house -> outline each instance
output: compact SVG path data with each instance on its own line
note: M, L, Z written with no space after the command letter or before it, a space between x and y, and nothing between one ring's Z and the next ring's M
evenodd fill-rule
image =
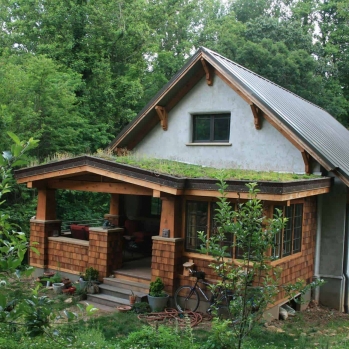
M318 178L298 179L284 182L270 181L259 181L260 197L264 204L266 214L271 217L276 206L281 208L291 223L280 236L273 253L277 259L271 263L282 268L281 283L293 282L300 278L310 282L321 277L327 283L314 295L322 304L344 311L348 310L349 261L348 257L349 149L349 132L326 111L209 49L200 48L187 63L116 138L110 146L119 155L131 151L145 156L220 168L235 168L260 171L291 172L296 179L299 174L318 174ZM212 211L218 193L215 179L199 178L181 178L90 156L83 156L15 171L17 181L38 189L38 205L36 218L31 220L31 241L39 242L40 255L30 254L30 264L40 269L48 268L55 269L59 262L61 270L76 275L88 266L97 267L103 277L123 268L122 254L125 248L125 218L134 231L140 229L152 236L151 255L151 278L162 277L169 293L173 294L178 285L188 282L183 274L183 263L192 260L199 269L214 277L209 267L210 256L198 254L197 230L210 230ZM106 217L116 228L89 227L89 241L51 235L62 226L55 213L55 191L62 189L106 192L111 194L110 210ZM245 181L228 180L228 197L234 204L238 198L243 199L247 197ZM275 304L275 309L287 300L281 291ZM232 264L239 253L231 250ZM154 205L161 211L153 213ZM142 228L134 227L141 222Z

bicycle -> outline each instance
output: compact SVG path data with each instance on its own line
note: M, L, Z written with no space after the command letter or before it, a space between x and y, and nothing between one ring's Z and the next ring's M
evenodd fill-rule
M212 296L208 297L202 289L199 284L200 283L211 289L213 285L205 280L205 273L201 271L194 271L189 268L189 272L191 276L196 277L196 281L194 286L186 285L179 287L176 291L174 297L175 305L179 312L188 312L186 311L194 312L197 310L200 304L200 292L203 297L210 305L206 312L211 314L212 310L217 310L219 316L225 317L230 315L229 304L230 299L234 296L232 290L228 290L223 286L214 287L214 292L210 291ZM223 277L223 284L225 280Z

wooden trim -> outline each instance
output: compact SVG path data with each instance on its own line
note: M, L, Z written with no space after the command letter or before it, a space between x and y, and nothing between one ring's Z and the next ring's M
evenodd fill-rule
M146 125L139 130L133 138L133 140L128 143L127 148L129 150L133 150L133 149L146 135L151 130L155 127L158 122L158 120L155 116L149 120Z
M310 165L311 161L311 157L308 152L307 152L304 150L301 152L305 167L305 172L306 174L310 174L311 173L311 169Z
M156 107L155 105L155 110L160 120L161 125L164 131L166 131L168 128L168 114L166 108L158 105Z
M151 195L155 198L160 198L161 196L161 192L158 190L153 190L153 195Z
M263 114L259 108L254 104L252 104L250 105L254 118L254 124L256 129L259 130L261 129L261 119L263 115Z
M153 183L143 180L138 179L121 174L119 174L106 170L100 169L86 165L74 168L56 171L45 173L39 175L35 175L23 178L17 180L18 183L25 183L29 181L37 181L47 179L54 178L58 176L63 177L67 177L78 173L79 174L91 173L114 179L124 183L132 184L154 190L154 189L174 195L181 195L184 191L179 189L164 186L160 184ZM152 191L150 193L146 195L152 195Z
M168 112L173 109L182 98L200 81L205 74L204 70L199 70L179 91L167 104L166 108Z
M214 85L213 84L213 72L212 67L208 65L204 58L201 58L201 62L203 66L203 68L205 72L207 85L210 86Z
M82 191L107 193L116 194L144 195L152 195L152 190L145 187L127 183L101 182L79 181L60 179L55 180L47 180L47 188L61 189L65 189Z
M310 196L318 195L330 192L330 187L325 187L327 188L322 188L292 193L286 194L279 194L281 195L273 194L267 194L259 193L257 197L261 200L272 201L282 201L293 200L302 198ZM219 192L212 190L186 189L183 194L186 196L207 197L219 197ZM226 197L230 199L248 199L248 193L226 192Z
M278 264L286 263L294 259L300 258L302 255L303 254L302 251L279 259L271 262L270 264L274 267L280 265ZM302 235L302 239L303 241L303 237Z
M119 207L119 194L114 194L112 193L110 198L110 202L109 213L111 215L119 215L120 208Z
M160 102L165 95L167 95L170 90L187 74L198 61L202 56L202 54L199 54L196 59L192 61L190 65L182 72L172 84L167 87L167 89L162 92L154 102L153 104L149 105L149 107L138 117L136 122L118 139L118 142L113 144L111 149L114 150L118 146L120 142L122 142L129 133L133 131L134 128L138 126L142 119ZM184 88L180 90L176 97L166 106L168 113L178 102L200 79L204 75L204 71L200 70L199 78L195 81L189 81ZM134 144L132 148L131 149L136 145ZM144 133L143 135L142 139L144 137Z

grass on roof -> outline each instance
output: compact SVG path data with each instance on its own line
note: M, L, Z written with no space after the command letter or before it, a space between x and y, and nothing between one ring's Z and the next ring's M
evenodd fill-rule
M190 164L178 161L151 158L131 153L125 156L116 156L112 153L104 150L100 150L92 156L107 160L125 164L160 174L166 174L181 178L200 178L215 179L223 177L227 180L269 181L279 181L284 182L297 180L318 178L322 176L290 173L283 173L267 171L259 171L236 169L219 169L205 166ZM57 153L45 160L44 164L72 158L73 156L67 153ZM39 165L36 163L31 163L32 166Z
M306 175L291 173L280 173L268 171L257 171L237 169L220 169L175 161L151 158L134 156L129 156L116 157L116 162L126 164L147 170L162 174L166 174L178 177L197 178L207 178L216 179L222 176L227 180L240 180L263 181L290 181L304 179L318 178L320 176L310 175Z

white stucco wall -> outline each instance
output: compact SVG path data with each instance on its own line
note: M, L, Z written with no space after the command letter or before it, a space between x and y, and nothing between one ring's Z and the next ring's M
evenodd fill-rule
M215 76L214 85L208 87L204 78L183 98L169 114L168 119L168 130L164 132L159 123L137 146L134 151L139 154L144 154L150 157L163 158L222 168L235 168L256 170L279 171L304 173L304 163L300 152L272 126L264 119L261 130L255 130L253 115L250 106L237 94L222 81L219 77ZM192 113L206 113L209 112L231 112L230 138L228 146L196 146L188 145L192 140Z

